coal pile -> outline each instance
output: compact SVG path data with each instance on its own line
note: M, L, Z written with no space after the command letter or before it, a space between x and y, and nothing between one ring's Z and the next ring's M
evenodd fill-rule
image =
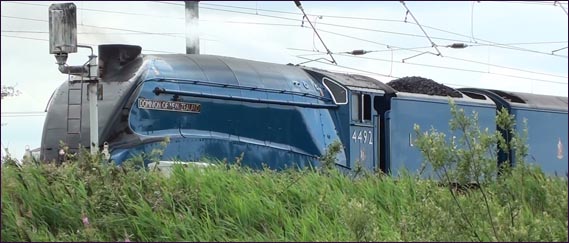
M396 90L401 92L405 92L423 94L441 96L447 96L459 98L463 97L461 93L452 88L436 82L430 79L421 77L414 76L412 77L405 77L393 80L386 84Z

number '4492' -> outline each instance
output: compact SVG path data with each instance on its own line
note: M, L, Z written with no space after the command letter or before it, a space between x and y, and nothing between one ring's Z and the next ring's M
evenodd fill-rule
M354 140L354 142L365 143L369 144L373 144L373 135L372 131L361 130L357 131L357 130L353 132L352 136L352 140Z

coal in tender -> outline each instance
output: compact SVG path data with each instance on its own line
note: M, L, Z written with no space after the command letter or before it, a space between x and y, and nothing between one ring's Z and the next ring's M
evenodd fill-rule
M405 77L393 80L387 83L387 85L400 92L405 92L423 94L439 96L447 96L459 98L463 97L461 93L454 89L439 83L427 78L414 76L410 77Z

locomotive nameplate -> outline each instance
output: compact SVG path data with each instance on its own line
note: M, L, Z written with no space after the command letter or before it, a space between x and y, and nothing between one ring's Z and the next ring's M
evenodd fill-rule
M138 101L138 107L141 109L149 109L154 110L171 111L182 112L197 113L201 113L201 104L172 101L158 100L154 100L139 98Z

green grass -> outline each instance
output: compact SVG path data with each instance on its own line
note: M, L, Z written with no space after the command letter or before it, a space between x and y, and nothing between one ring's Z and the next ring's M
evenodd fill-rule
M2 165L2 241L126 241L243 241L563 241L567 242L568 185L566 178L548 178L536 169L514 170L511 175L485 187L491 214L489 218L480 190L473 189L456 193L456 202L448 187L440 186L436 181L420 180L408 176L397 179L368 173L355 178L333 171L252 171L236 166L209 167L202 170L176 167L169 178L156 171L137 170L132 166L120 168L103 164L90 156L59 167L50 164L17 166ZM89 224L83 224L83 218L88 219Z

